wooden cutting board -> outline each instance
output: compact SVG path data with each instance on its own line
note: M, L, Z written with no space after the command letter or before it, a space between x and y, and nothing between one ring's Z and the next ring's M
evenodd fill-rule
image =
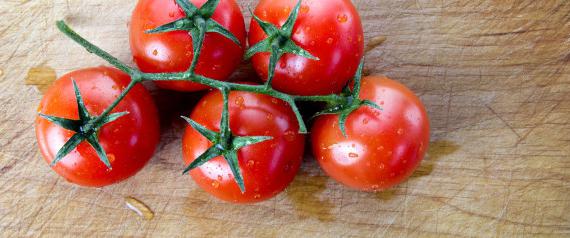
M367 55L367 71L373 74L385 74L408 85L424 100L430 114L433 133L429 156L410 180L394 189L376 194L352 191L341 186L323 174L312 158L307 157L300 173L290 187L276 198L259 204L243 206L222 203L206 195L186 176L182 176L180 140L183 123L177 116L187 113L199 96L153 91L161 110L163 129L161 145L151 163L138 175L121 184L101 189L82 188L69 184L50 170L38 152L33 124L42 89L56 76L78 68L101 65L103 61L89 54L57 32L53 22L65 18L80 33L124 61L129 61L127 22L136 1L102 0L35 0L2 0L0 4L0 222L1 236L74 236L253 237L329 237L338 236L369 237L462 236L491 237L570 236L570 66L570 0L355 0L363 19L367 39L385 37L385 42ZM154 219L145 221L126 208L124 199L129 195L146 203L155 213ZM245 67L235 77L255 77L250 68ZM243 9L256 4L253 0L239 1Z

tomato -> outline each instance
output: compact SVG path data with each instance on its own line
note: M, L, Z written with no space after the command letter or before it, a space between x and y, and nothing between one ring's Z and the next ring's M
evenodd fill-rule
M304 135L298 133L299 127L295 116L289 105L282 101L269 96L246 92L234 92L229 93L229 116L231 132L236 136L270 136L274 139L245 147L238 151L238 159L245 184L245 193L241 192L235 180L230 167L223 157L217 157L190 172L191 177L203 189L217 198L234 203L250 203L269 199L282 191L291 183L301 164L304 150ZM218 131L223 107L222 95L217 91L208 94L202 98L192 113L190 118L211 130ZM183 138L183 149L184 160L187 166L209 148L213 144L189 125Z
M186 16L174 0L140 0L133 13L130 25L130 44L134 61L143 72L153 73L168 72L184 72L190 67L193 56L193 48L192 39L188 31L176 31L164 33L150 34L144 32L182 18ZM212 17L217 22L232 33L243 44L239 46L229 39L217 33L207 33L203 45L195 73L218 80L226 80L241 63L245 47L245 38L246 34L243 16L238 5L234 0L221 0L218 5ZM208 87L190 82L157 82L158 86L167 89L182 91L199 91ZM202 6L207 0L190 0L197 7Z
M106 152L113 169L108 169L88 142L84 141L65 157L51 168L70 182L85 186L100 187L119 182L132 176L142 169L152 157L159 140L159 120L156 107L151 96L143 86L137 85L127 95L112 112L128 112L130 113L100 128L98 135L100 143ZM130 80L129 76L116 69L105 67L99 67L79 70L65 75L56 81L49 89L44 96L39 107L39 112L47 115L75 120L79 119L77 102L74 91L72 80L76 81L88 111L93 116L99 115L120 95L122 90L129 84ZM75 133L57 125L39 116L36 121L36 134L40 150L46 162L51 163L57 153L62 147Z
M409 177L420 163L424 156L428 147L430 134L429 121L426 111L420 100L410 90L400 83L381 76L363 77L360 98L370 100L381 106L383 111L369 107L362 107L353 112L348 118L346 124L347 137L344 137L338 127L339 119L337 115L327 115L317 118L312 129L312 145L314 154L323 170L334 179L352 188L369 191L383 190L399 184Z
M325 5L321 0L303 0L300 8L298 18L293 30L292 40L299 46L318 58L318 61L291 54L285 54L277 64L274 78L272 84L275 89L291 94L300 95L320 95L340 92L354 74L363 55L363 31L360 17L356 9L350 0L328 0ZM261 19L280 27L286 22L291 10L295 7L297 0L261 0L257 6L254 13ZM267 80L270 53L259 53L252 57L252 62L256 71L262 79ZM252 46L268 37L256 21L252 20L248 37L249 45Z

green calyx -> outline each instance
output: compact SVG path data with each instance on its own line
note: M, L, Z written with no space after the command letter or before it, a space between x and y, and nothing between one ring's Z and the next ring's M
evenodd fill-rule
M284 54L288 53L297 55L314 60L320 60L299 46L291 39L293 31L298 15L301 4L301 0L299 0L286 21L280 29L278 27L268 22L262 20L252 12L253 18L267 35L268 37L255 45L250 47L246 52L244 57L246 60L252 58L256 53L266 52L270 53L270 59L268 71L268 77L265 86L270 87L275 74L275 70L277 63Z
M222 116L220 124L220 132L218 133L210 130L191 119L186 117L183 117L189 124L193 128L210 141L213 145L201 155L197 158L184 170L184 174L200 166L214 158L222 155L227 162L234 176L234 178L242 193L245 192L245 185L241 171L239 167L238 152L241 148L273 139L272 137L264 136L255 136L241 137L232 135L229 123L229 108L228 104L229 90L224 88L220 90L222 93L224 101Z
M368 106L379 110L383 110L380 106L373 102L369 100L363 100L359 99L361 86L362 72L364 64L364 60L362 60L359 66L353 79L353 89L351 89L350 84L345 87L337 100L333 101L329 101L327 107L322 111L315 114L313 118L323 115L329 115L334 114L339 115L339 127L342 133L345 137L347 136L346 129L346 122L350 114L356 110L363 106Z
M41 117L51 122L75 133L64 145L58 152L52 161L51 166L56 164L78 146L81 142L86 141L94 148L100 159L110 170L112 168L106 153L99 142L97 133L102 126L112 122L129 113L128 112L112 113L114 114L105 113L98 117L91 116L86 108L78 87L74 80L73 82L78 109L79 120L62 118L48 115L40 114Z
M193 72L196 66L202 47L206 32L207 33L217 33L229 39L236 44L241 47L241 43L230 31L226 29L213 19L211 18L213 15L218 5L220 0L209 0L200 8L198 8L188 0L176 0L176 2L184 12L186 16L182 18L145 32L149 34L160 33L175 31L186 31L190 34L192 39L194 56L188 72Z

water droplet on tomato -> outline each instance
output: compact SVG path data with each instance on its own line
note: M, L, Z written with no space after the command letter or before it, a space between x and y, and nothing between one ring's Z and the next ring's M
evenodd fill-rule
M243 106L245 100L244 99L242 96L238 96L235 101L235 104L239 106Z
M294 141L296 137L296 133L292 131L287 131L285 134L285 139L290 142Z
M403 128L399 128L397 131L398 135L403 135L404 131L404 129Z
M364 125L368 124L369 123L369 119L368 118L364 118L362 122Z
M377 149L379 151L383 151L384 149L384 147L382 146L378 146Z
M272 113L268 113L266 117L268 121L269 120L271 120L275 117L274 116Z
M116 158L114 154L107 154L107 156L110 163L111 161L111 163L115 161Z
M379 168L381 170L383 170L385 168L385 164L384 163L380 163Z
M371 190L375 191L379 190L380 186L376 184L371 186Z
M315 46L316 42L315 41L311 41L310 44L311 46Z
M349 157L354 158L360 157L359 156L359 155L355 153L351 153L353 152L349 153Z
M348 16L345 14L340 14L337 16L337 20L341 23L346 23L348 20Z
M174 12L170 12L169 15L169 17L173 18L175 15L175 13Z
M217 177L218 181L222 181L223 180L223 176L219 175Z
M247 162L247 166L251 168L255 166L255 161L254 160L250 160Z
M215 179L212 183L212 187L217 188L215 189L219 188L220 184L220 182L216 180Z
M281 61L279 65L280 65L281 68L286 68L287 66L287 62L283 60L284 61Z
M309 12L310 11L310 7L305 5L304 5L300 7L300 11L301 13L305 13L305 14Z
M255 194L254 197L254 199L260 199L261 197L261 195L259 194Z
M154 49L156 50L153 50L152 54L155 56L159 55L158 54L158 50Z
M272 98L271 101L273 104L278 104L279 100L275 98Z
M332 39L334 38L329 37L326 42L328 44L332 44L334 40Z

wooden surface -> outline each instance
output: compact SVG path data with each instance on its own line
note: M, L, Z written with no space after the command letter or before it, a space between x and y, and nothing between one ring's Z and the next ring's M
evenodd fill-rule
M136 1L103 0L47 1L2 0L0 4L0 200L0 235L5 236L60 236L64 233L70 235L108 236L299 237L305 236L402 237L430 236L469 237L493 237L570 236L570 66L570 0L356 0L363 17L367 40L377 35L386 37L386 41L367 56L368 73L385 74L406 84L421 96L428 108L433 128L432 142L428 158L409 181L392 190L376 194L356 192L346 189L325 176L311 158L307 158L300 173L290 187L275 199L255 205L241 206L226 204L213 199L199 189L188 177L180 175L182 168L180 146L182 122L177 116L190 110L197 96L159 92L154 93L162 112L162 144L152 161L141 173L124 183L102 189L90 189L73 186L53 173L40 156L35 139L33 124L42 89L53 77L78 68L99 65L102 61L84 51L55 30L54 20L65 18L82 34L123 60L129 61L127 22ZM128 196L136 197L148 205L157 215L147 222L125 208L124 198ZM237 77L249 77L251 70L246 68ZM253 1L240 1L241 6L254 5Z

